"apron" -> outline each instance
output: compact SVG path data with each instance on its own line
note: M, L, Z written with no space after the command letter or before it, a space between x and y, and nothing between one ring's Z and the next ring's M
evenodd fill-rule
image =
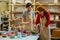
M25 30L28 31L26 30L30 31L33 30L33 20L32 13L31 12L27 13L26 11L27 14L26 15L25 22L29 22L29 24L25 25Z
M46 21L46 17L44 17L40 19L40 27L41 25L40 29L42 26L43 30L40 30L40 40L49 40L49 32L48 27L45 27ZM46 28L43 28L44 27Z

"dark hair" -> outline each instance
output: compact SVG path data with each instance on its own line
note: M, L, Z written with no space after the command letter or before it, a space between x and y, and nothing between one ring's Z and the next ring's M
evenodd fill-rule
M30 5L32 7L34 6L30 3L27 3L26 6L27 9Z

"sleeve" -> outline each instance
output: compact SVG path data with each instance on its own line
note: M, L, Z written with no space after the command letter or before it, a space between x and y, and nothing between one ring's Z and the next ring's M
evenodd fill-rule
M32 14L32 20L34 24L35 21L35 12L33 11L29 14Z
M35 12L33 12L32 16L33 14L33 18L35 18Z
M35 14L34 15L34 11L29 12L32 13L33 18Z
M37 14L35 25L36 23L36 25L40 23L40 19L41 15Z
M50 13L48 11L46 17L47 21L45 25L47 28L50 23Z

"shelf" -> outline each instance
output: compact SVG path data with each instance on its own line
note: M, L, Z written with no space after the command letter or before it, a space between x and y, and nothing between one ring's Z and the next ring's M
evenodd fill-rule
M4 19L5 18L6 19L7 18L8 20L8 17L1 17Z
M52 14L60 14L60 12L56 12L48 11ZM18 11L14 11L13 13L18 14L22 13L24 11L16 12Z
M52 6L57 5L58 6L59 5L60 5L60 4L36 4L37 5L54 5Z
M4 23L3 26L10 26L7 24L5 25Z
M15 18L17 19L11 19L8 21L13 21L22 20L19 18Z
M18 20L22 20L18 18L17 19L13 19L11 20L17 21Z
M3 25L3 28L6 28L10 25Z
M11 5L26 5L24 4L8 4Z
M50 14L53 15L59 15L60 17L60 12L51 12L50 10Z
M9 20L11 21L15 20L13 21L22 20L18 18L17 19L13 19ZM60 22L60 20L51 20L49 21ZM24 21L23 23L25 23Z
M13 14L21 14L23 11L18 12L14 11Z
M54 13L52 14L56 13L60 14L60 12L55 12L57 11L54 12L50 11L50 13Z
M56 6L60 5L60 4L35 4L36 5L53 5L51 6L58 5ZM25 4L8 4L11 5L27 5ZM34 4L33 4L33 5L34 5Z
M23 12L24 11L16 12L18 11L13 11L14 14L19 14ZM60 14L60 12L56 12L48 11L52 14Z
M60 37L50 37L53 39L60 39Z
M8 21L2 21L5 22L10 22Z
M11 5L18 5L25 6L27 4L8 4ZM34 5L34 4L33 3L33 5Z
M49 20L55 22L60 22L60 20Z
M6 2L6 0L0 0L0 2Z

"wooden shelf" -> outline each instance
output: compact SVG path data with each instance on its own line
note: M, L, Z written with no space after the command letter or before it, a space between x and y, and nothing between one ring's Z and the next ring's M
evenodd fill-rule
M50 12L51 15L56 15L60 16L60 12Z
M35 5L50 5L55 6L53 5L57 6L60 5L60 4L32 4ZM25 4L8 4L11 5L27 5Z
M51 12L50 10L50 13L56 13L60 14L60 12Z
M49 21L60 22L60 20L51 20Z
M27 4L8 4L10 5L14 5L19 6L17 5L25 6ZM34 4L33 3L33 5L34 5Z
M58 5L56 6L60 5L60 4L35 4L38 5L53 5L51 6Z
M6 0L0 0L0 2L6 2Z
M52 14L60 14L60 12L56 12L48 11ZM14 11L12 12L16 14L17 13L18 14L23 12L24 11L16 12L18 11ZM35 12L35 11L34 10L34 12Z
M8 4L11 5L26 5L24 4Z
M14 19L11 19L15 21L18 20L22 20L18 18Z
M8 24L6 25L3 24L4 28L6 26L10 26Z
M8 21L2 21L5 22L10 22Z
M50 37L53 39L60 39L60 37Z
M23 11L18 12L14 11L13 14L21 14Z
M13 21L22 20L18 18L17 18L15 19L11 19L8 21Z

